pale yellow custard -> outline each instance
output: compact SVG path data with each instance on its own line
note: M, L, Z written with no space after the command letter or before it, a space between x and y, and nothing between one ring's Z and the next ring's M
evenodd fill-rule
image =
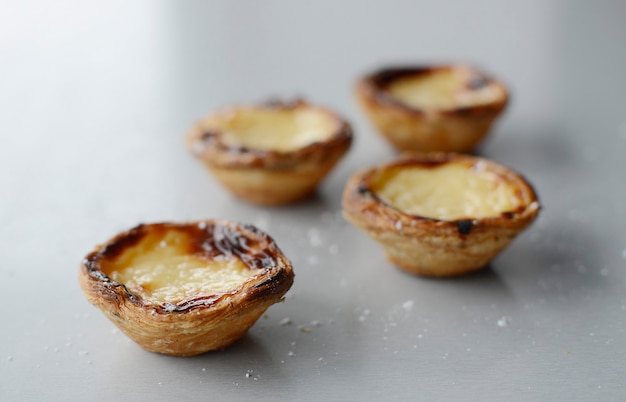
M480 162L473 167L457 164L446 164L435 167L417 167L413 166L393 169L380 174L373 182L372 189L377 196L388 204L408 214L443 220L472 219L498 216L504 212L513 211L520 205L520 201L516 194L516 189L499 178L494 173L481 169Z
M156 302L163 302L175 304L188 299L201 296L207 296L224 293L238 289L245 281L255 275L254 271L250 269L238 259L221 257L209 260L187 255L178 255L161 260L141 261L117 271L112 272L112 279L124 284L131 292L140 296L145 300Z
M221 133L221 141L226 145L232 147L242 147L261 150L274 150L284 152L292 151L320 141L325 141L335 134L338 128L338 123L324 112L312 109L283 109L261 108L247 108L228 114L222 115L218 118L207 123L205 128L209 130L213 129Z
M388 90L392 97L411 107L422 110L451 109L462 107L475 106L492 102L503 96L503 91L498 86L490 85L485 81L485 85L475 89L470 89L467 85L470 77L468 72L462 69L443 69L412 75L397 78L390 83Z
M259 271L251 269L233 255L227 257L222 255L211 258L185 253L183 246L190 239L184 232L170 231L161 240L152 238L144 243L140 244L121 255L115 264L115 268L108 273L113 280L124 284L129 291L141 297L145 300L160 303L165 302L175 304L191 298L225 293L239 288L246 280L255 275Z

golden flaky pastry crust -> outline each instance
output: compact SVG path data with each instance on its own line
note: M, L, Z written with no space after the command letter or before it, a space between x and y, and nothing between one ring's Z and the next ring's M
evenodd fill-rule
M208 168L215 178L237 196L249 202L262 205L281 205L295 202L310 196L329 172L350 147L352 140L352 131L350 126L336 114L327 109L314 106L300 100L291 103L273 102L251 106L236 106L219 111L200 121L186 137L187 149ZM311 135L300 143L291 141L289 130L279 127L274 130L271 124L278 123L282 124L281 120L289 121L295 126L294 130L307 133ZM238 130L253 133L247 137L248 144L229 134ZM275 143L266 140L261 147L258 143L262 138L275 138ZM294 146L284 147L285 142L293 142ZM281 136L274 135L280 130L285 133ZM308 124L314 126L309 131Z
M390 68L385 68L359 80L356 89L357 100L373 124L386 139L399 151L424 152L471 152L487 135L492 124L504 109L508 101L508 91L502 84L473 68L460 65L438 65Z
M189 356L224 348L243 336L269 306L280 301L292 285L294 278L291 263L282 253L271 237L252 226L225 221L207 220L185 224L165 223L141 225L118 235L88 254L81 264L79 274L80 284L88 300L97 307L128 336L146 350L175 356ZM208 266L215 260L227 261L233 260L246 270L252 270L249 277L233 289L219 293L197 294L171 302L155 300L143 293L141 288L133 288L112 279L117 274L149 253L157 253L159 247L164 248L166 253L182 258L195 258L206 261Z
M381 244L389 261L406 271L424 276L450 276L463 274L482 269L522 231L534 221L540 209L539 203L533 188L523 177L509 169L485 159L454 154L418 154L357 173L349 179L343 195L343 210L346 219ZM488 173L494 184L508 186L514 198L511 205L516 207L490 216L476 218L469 216L446 220L406 213L381 199L375 190L381 177L393 171L416 168L428 173L432 169L453 164L469 170L474 174ZM419 186L420 182L414 182L413 186Z

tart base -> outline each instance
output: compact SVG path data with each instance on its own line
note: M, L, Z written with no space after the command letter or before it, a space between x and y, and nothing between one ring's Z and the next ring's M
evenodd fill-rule
M420 153L435 152L453 152L468 153L472 151L484 140L496 119L502 112L508 102L508 92L503 85L472 68L459 65L425 66L383 69L358 81L356 88L356 98L362 109L382 136L386 138L396 150ZM457 106L437 107L412 106L393 96L389 91L389 86L396 80L408 77L435 74L443 71L456 71L464 78L459 81L459 91L470 90L476 85L492 88L497 94L487 102L480 100L473 102L460 102Z
M189 320L193 320L193 324L182 325L174 322L154 311L149 311L143 314L134 313L130 311L123 313L116 311L106 311L106 306L98 306L97 302L90 300L95 305L99 307L111 321L125 334L146 351L181 357L193 356L216 350L223 350L244 336L260 317L275 301L260 306L252 310L240 313L234 318L216 316L208 318L194 315L190 312ZM167 334L164 333L163 326L167 326Z
M195 125L186 137L187 146L192 154L202 162L219 182L236 196L251 203L268 206L289 204L305 199L311 195L335 165L350 148L352 140L352 130L348 123L329 110L312 106L302 100L292 103L275 103L253 107L233 107L209 116ZM251 113L251 110L272 112L291 113L314 111L327 120L329 132L323 136L292 149L283 149L277 143L275 148L250 148L234 144L225 131L220 131L219 121L241 114ZM279 138L271 127L264 127L266 137ZM313 126L314 131L319 129L318 124Z
M515 236L516 230L508 233L472 234L472 238L462 237L454 231L444 231L434 234L410 227L400 231L394 226L389 228L389 232L370 226L363 225L361 220L352 216L348 212L344 212L344 217L352 224L360 228L371 238L381 245L388 261L404 271L417 275L435 277L447 277L467 274L484 269L495 256L508 246Z
M256 168L243 166L239 167L221 166L205 162L205 166L222 185L230 190L232 194L241 199L254 204L266 206L277 206L295 203L308 198L316 191L320 183L333 167L342 155L333 158L329 158L313 168L299 167L292 169L271 169L260 167Z
M103 245L99 246L82 261L79 271L79 283L88 301L95 306L122 331L145 350L176 356L191 356L225 348L243 336L270 305L281 301L293 283L294 276L290 261L284 256L271 237L250 225L242 225L227 221L206 221L182 224L163 223L138 226L115 237ZM152 250L171 248L172 252L203 257L209 261L213 258L236 258L256 273L231 290L185 296L179 301L167 301L163 299L155 299L113 279L114 273L131 265L137 256L144 256ZM169 244L164 239L172 233L176 233Z
M498 115L494 114L479 116L458 116L434 113L422 114L407 113L401 110L379 104L365 95L359 95L359 102L373 124L382 135L399 152L417 152L421 153L436 152L453 152L470 153L485 139Z
M494 257L511 243L514 238L534 221L538 214L540 207L533 189L521 176L506 168L481 158L452 154L416 154L385 165L378 166L355 174L349 179L343 194L343 214L345 219L381 245L388 260L405 271L419 275L445 277L465 274L485 268ZM426 168L445 163L457 163L470 169L478 163L484 168L497 175L498 179L514 185L520 202L512 211L503 211L499 215L480 218L463 218L446 220L408 214L386 203L373 192L373 178L381 172L391 169L414 165Z

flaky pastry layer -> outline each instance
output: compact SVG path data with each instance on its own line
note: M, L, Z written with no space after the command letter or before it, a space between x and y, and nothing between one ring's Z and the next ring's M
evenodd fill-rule
M350 147L352 140L352 131L349 125L337 115L329 110L311 105L302 100L291 103L275 103L247 106L236 106L216 112L199 122L186 137L187 145L191 153L205 165L218 181L238 197L250 202L263 205L281 205L298 201L311 195L321 182Z
M508 101L508 91L502 84L474 68L461 65L439 65L392 68L383 69L359 80L356 91L357 100L373 124L384 137L399 151L426 152L470 152L486 137L494 121L504 109Z
M417 154L393 162L368 169L353 175L347 183L343 196L343 211L346 219L381 244L389 260L404 270L417 274L429 276L450 276L468 273L483 268L521 232L535 220L540 208L538 200L532 187L522 176L505 167L485 159L455 154ZM486 182L478 186L482 191L465 193L469 189L446 187L458 183L455 179L440 179L442 174L456 175L463 177L477 175ZM390 200L387 185L406 184L405 194L409 194L407 205ZM420 193L420 185L430 189L435 177L443 188L439 194L431 194L435 202L424 193ZM437 205L443 199L455 213L450 215L448 210L442 217ZM397 175L417 170L419 175L411 175L409 180L397 180ZM397 188L392 193L402 194ZM434 177L429 178L429 171Z
M290 262L268 235L250 225L242 225L227 221L207 220L183 224L169 223L141 225L118 235L88 254L81 264L79 272L80 284L88 300L97 307L126 334L146 350L178 356L188 356L226 347L241 337L269 306L279 301L292 285L294 276Z

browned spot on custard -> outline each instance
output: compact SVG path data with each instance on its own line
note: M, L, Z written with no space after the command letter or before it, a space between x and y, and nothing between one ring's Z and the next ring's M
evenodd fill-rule
M402 78L412 76L421 75L435 71L444 67L417 66L415 67L399 67L380 70L371 75L369 79L374 85L380 88L385 89L396 80Z
M473 221L471 220L460 220L458 221L457 222L457 226L459 234L464 235L469 235L474 225Z

